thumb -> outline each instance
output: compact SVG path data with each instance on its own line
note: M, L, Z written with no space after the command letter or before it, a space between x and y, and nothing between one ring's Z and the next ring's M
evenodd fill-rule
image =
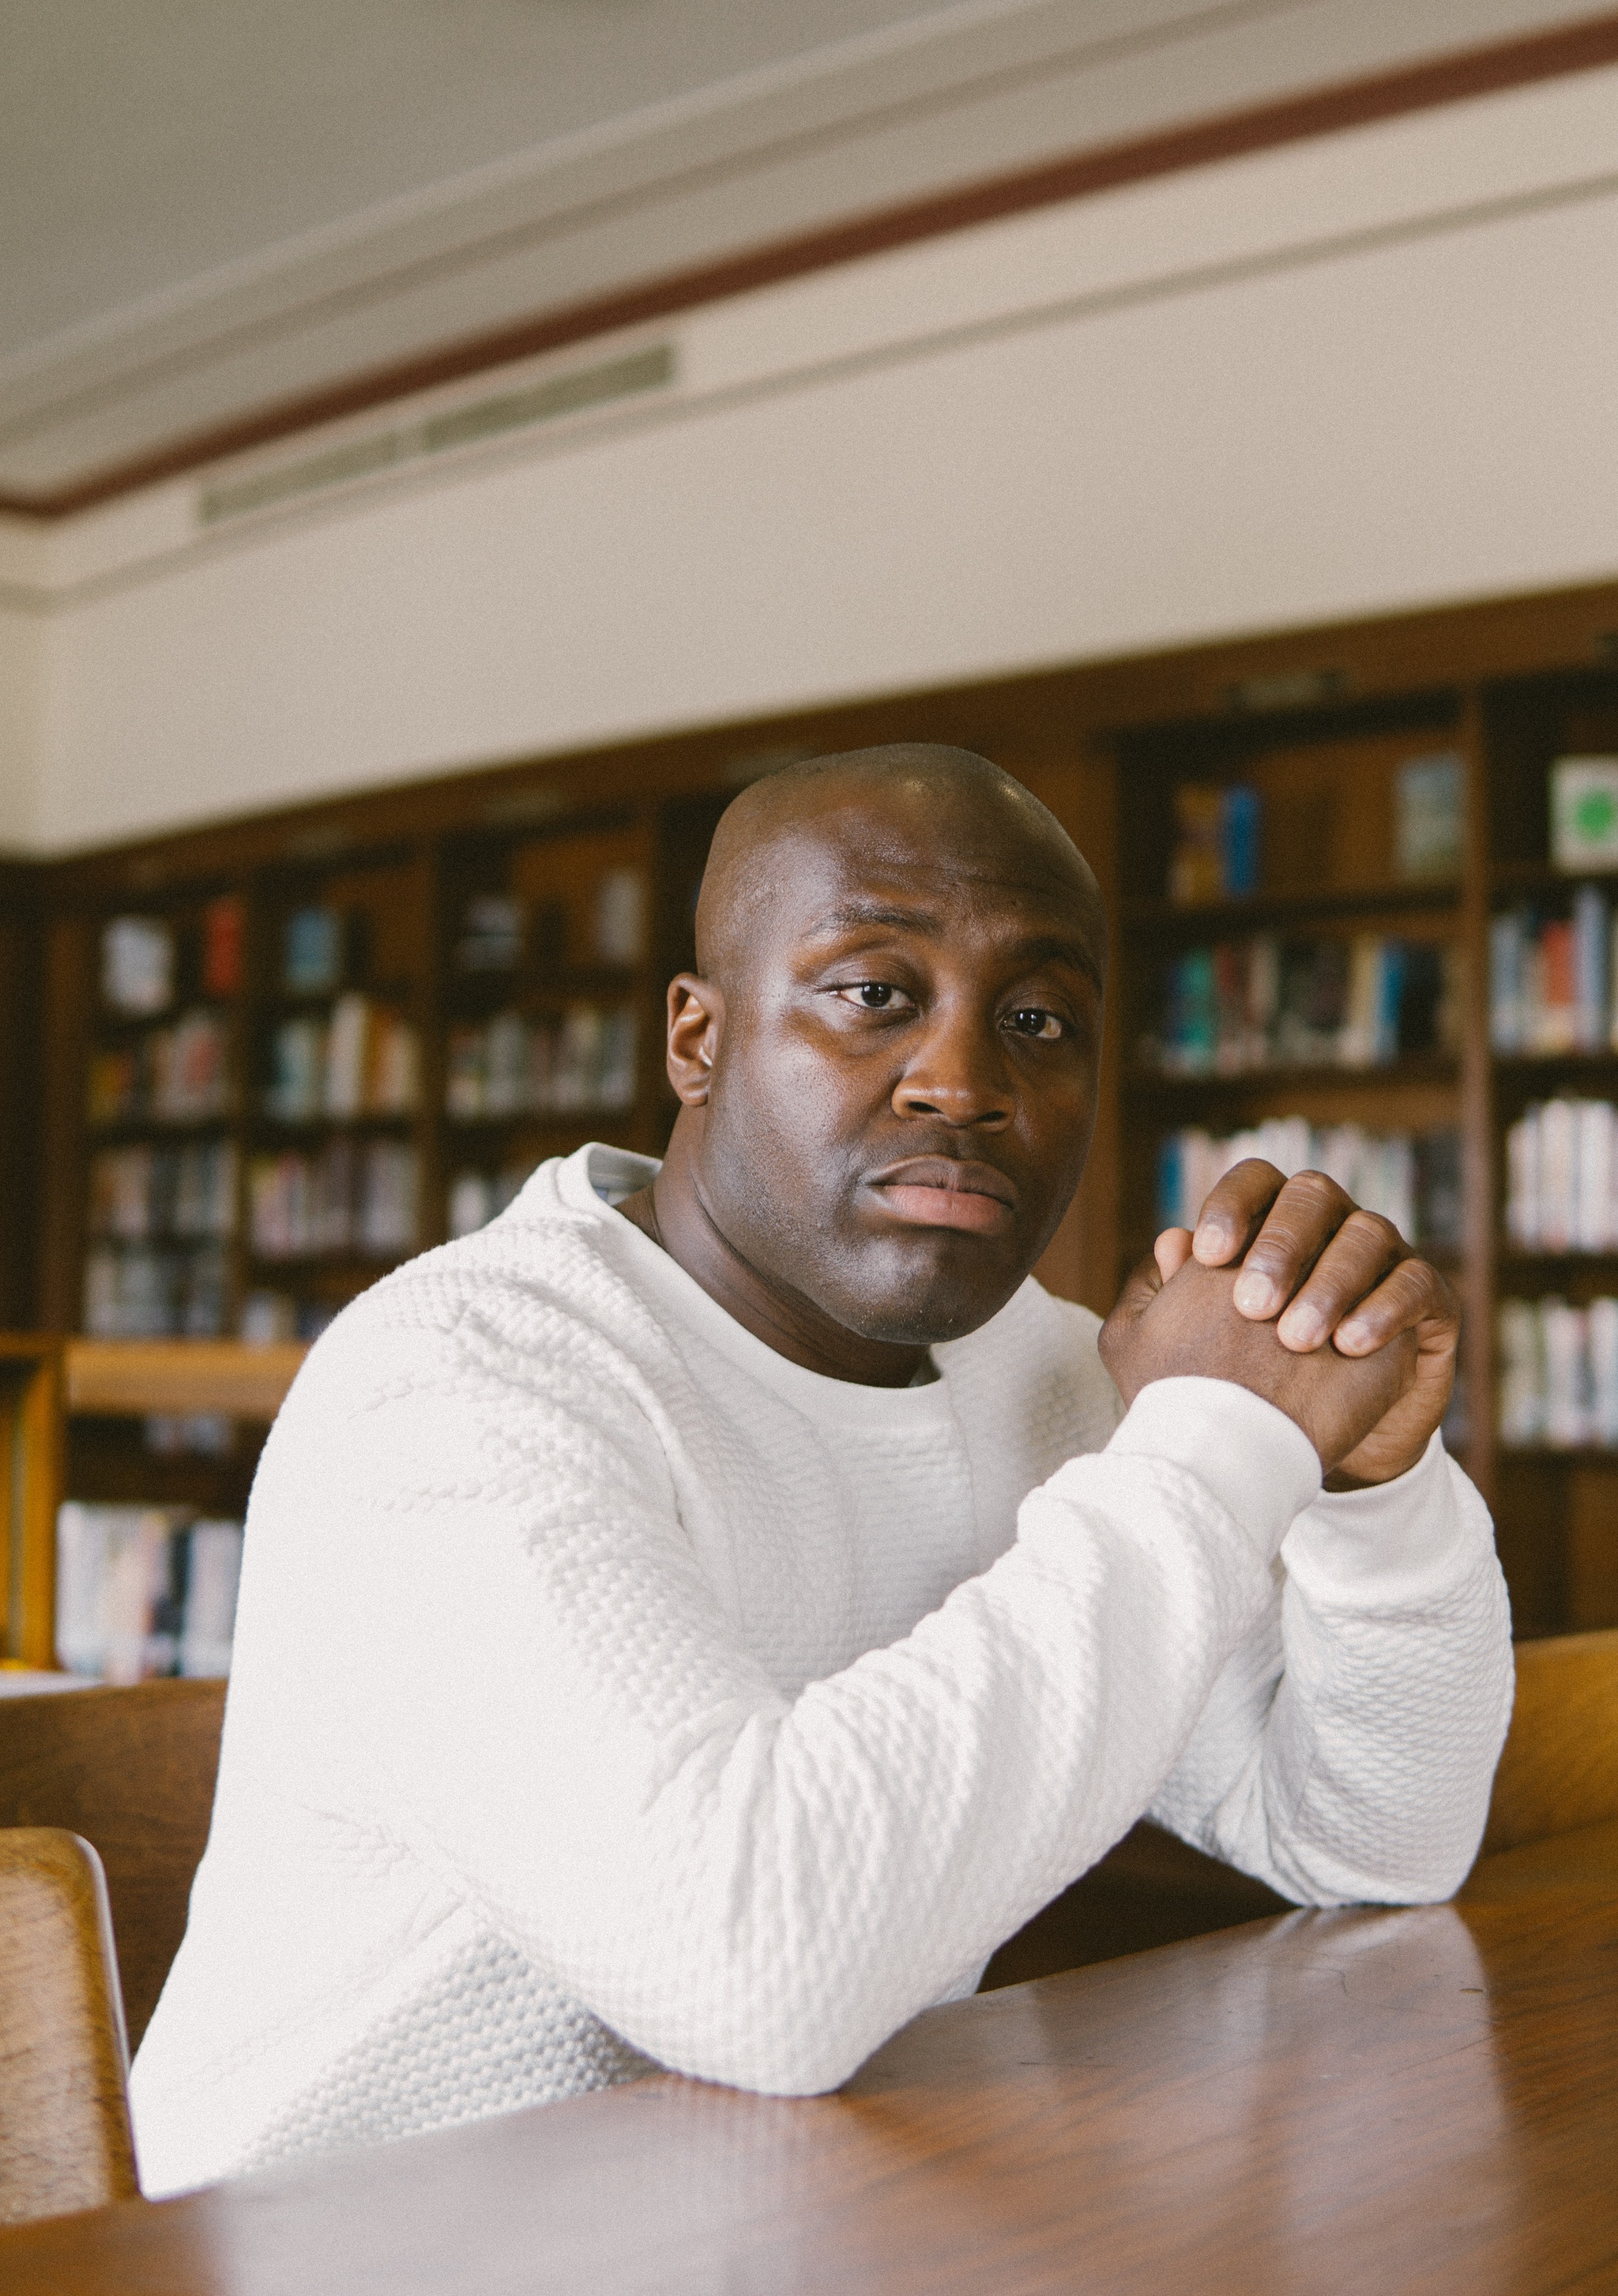
M1192 1256L1194 1246L1193 1232L1183 1226L1167 1228L1157 1236L1154 1247L1154 1258L1162 1283L1170 1281Z

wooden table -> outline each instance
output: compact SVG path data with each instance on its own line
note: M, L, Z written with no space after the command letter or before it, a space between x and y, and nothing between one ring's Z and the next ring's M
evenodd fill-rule
M0 2291L284 2296L409 2296L415 2291L678 2296L1035 2296L1035 2291L1267 2296L1612 2290L1618 2287L1618 1900L1599 1887L1479 1906L1287 1915L928 2013L896 2038L836 2097L766 2100L670 2079L249 2180L160 2207L137 2202L0 2234Z

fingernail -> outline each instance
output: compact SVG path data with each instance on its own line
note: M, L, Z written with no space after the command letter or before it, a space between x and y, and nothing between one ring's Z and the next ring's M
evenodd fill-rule
M1351 1351L1369 1346L1374 1336L1369 1327L1362 1323L1351 1320L1340 1324L1336 1336L1337 1346L1342 1349Z
M1255 1271L1246 1271L1238 1277L1234 1288L1234 1301L1239 1311L1250 1316L1263 1316L1269 1313L1277 1302L1276 1287L1269 1278Z
M1297 1304L1289 1308L1277 1325L1277 1334L1285 1344L1301 1351L1310 1351L1318 1346L1326 1334L1325 1319L1312 1306Z
M1234 1242L1233 1232L1223 1220L1207 1220L1199 1223L1194 1237L1194 1247L1201 1257L1204 1253L1217 1257L1228 1252Z

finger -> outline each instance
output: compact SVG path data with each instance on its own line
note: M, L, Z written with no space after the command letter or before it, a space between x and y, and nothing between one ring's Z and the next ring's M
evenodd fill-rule
M1246 1254L1234 1289L1234 1301L1240 1313L1258 1321L1277 1315L1290 1300L1335 1233L1356 1207L1342 1188L1322 1173L1309 1171L1285 1182Z
M1327 1244L1278 1319L1276 1334L1284 1345L1296 1352L1310 1352L1323 1345L1348 1315L1375 1293L1385 1276L1406 1255L1406 1248L1397 1230L1383 1217L1358 1209L1351 1213Z
M1157 1236L1154 1247L1154 1259L1162 1282L1169 1282L1192 1255L1192 1234L1181 1226L1165 1230Z
M1098 1346L1105 1365L1113 1370L1117 1349L1122 1343L1124 1335L1149 1307L1162 1287L1162 1279L1154 1255L1147 1255L1136 1265L1123 1284L1119 1296L1098 1336Z
M1422 1354L1452 1354L1459 1320L1458 1304L1447 1280L1427 1263L1413 1256L1402 1259L1382 1282L1343 1319L1333 1336L1337 1351L1349 1356L1367 1356L1402 1331L1414 1331Z
M1285 1183L1283 1175L1270 1163L1257 1158L1242 1160L1221 1177L1203 1204L1192 1242L1195 1257L1203 1266L1223 1266L1240 1257L1254 1238Z

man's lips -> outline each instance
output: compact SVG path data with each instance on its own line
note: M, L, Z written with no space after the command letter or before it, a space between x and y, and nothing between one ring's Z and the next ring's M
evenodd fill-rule
M914 1159L889 1168L871 1182L889 1214L907 1223L990 1235L1004 1233L1014 1223L1016 1190L1011 1181L996 1168L981 1163L956 1163L942 1158Z

